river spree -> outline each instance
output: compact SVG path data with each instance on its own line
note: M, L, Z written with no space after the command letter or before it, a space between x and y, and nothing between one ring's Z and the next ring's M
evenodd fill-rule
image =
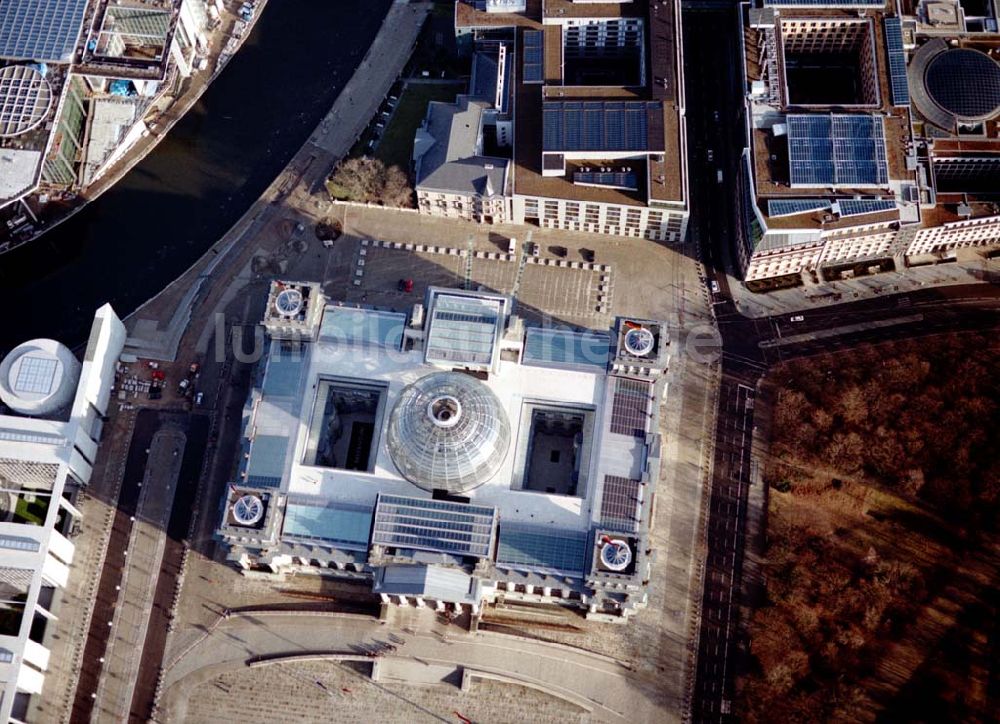
M26 246L0 257L0 281L5 310L0 340L0 351L33 337L53 337L74 346L85 340L95 308L109 301L121 317L129 313L177 277L236 222L288 162L326 112L367 51L390 4L390 0L271 0L246 43L200 100L157 147L120 182L71 219Z

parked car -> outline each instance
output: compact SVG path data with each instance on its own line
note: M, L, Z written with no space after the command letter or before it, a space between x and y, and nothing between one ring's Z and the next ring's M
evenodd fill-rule
M790 321L793 322L801 322L805 319L804 315L794 315L790 317Z

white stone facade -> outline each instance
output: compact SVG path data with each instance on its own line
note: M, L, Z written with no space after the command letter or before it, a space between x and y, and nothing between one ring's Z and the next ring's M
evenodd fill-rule
M462 194L441 192L417 187L418 209L421 213L437 217L462 219L479 223L505 223L509 220L508 199L502 195L483 196L479 194Z
M961 248L979 247L984 248L1000 246L1000 215L945 224L937 227L922 229L917 231L907 251L908 256L937 253L941 253Z
M687 225L688 215L685 210L622 205L515 195L512 204L512 219L513 223L532 224L545 228L598 233L669 242L679 242L683 240Z
M71 538L81 515L68 496L73 488L86 485L91 476L114 379L116 364L125 343L126 330L110 306L106 305L97 312L83 360L69 417L47 418L0 415L0 485L7 509L0 522L0 577L7 600L3 604L8 613L0 639L0 721L19 721L19 712L26 710L26 697L42 694L50 654L49 645L59 626L56 612L48 609L60 600L56 591L66 586L75 551Z

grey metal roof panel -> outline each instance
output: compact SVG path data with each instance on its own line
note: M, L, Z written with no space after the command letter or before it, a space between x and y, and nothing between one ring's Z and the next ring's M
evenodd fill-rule
M475 156L469 158L446 162L437 166L426 174L417 184L417 189L422 190L465 195L486 195L487 191L486 179L488 178L495 194L499 195L504 192L508 160L499 158Z
M462 570L431 565L390 565L382 568L373 588L376 592L392 595L406 595L426 597L436 600L451 602L475 602L478 598L474 578Z
M475 157L481 150L478 145L483 110L490 105L482 101L473 99L466 95L459 95L453 103L432 101L428 104L423 130L434 139L435 143L427 148L419 159L416 176L418 185L442 165L454 161Z
M404 329L406 324L406 314L379 310L361 309L331 305L325 307L320 329L320 340L326 342L335 342L340 344L374 346L396 349L400 348Z

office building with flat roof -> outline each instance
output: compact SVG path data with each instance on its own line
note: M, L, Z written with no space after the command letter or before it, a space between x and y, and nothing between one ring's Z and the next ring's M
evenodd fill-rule
M679 3L634 1L593 3L564 0L516 2L456 1L456 33L470 41L477 54L500 43L505 50L503 81L494 105L509 103L498 111L503 122L496 124L496 146L509 149L508 182L502 192L493 182L493 193L505 195L505 218L520 224L678 242L684 237L688 215L684 92L680 74L681 58ZM432 202L450 203L448 198L432 198L420 210L440 214Z
M739 168L739 260L747 286L759 290L801 283L804 274L832 279L887 270L898 266L952 260L966 247L985 254L1000 245L1000 44L993 2L967 7L961 0L905 2L866 0L764 0L744 4L741 19L743 29L747 144Z
M349 578L368 584L386 604L424 606L479 615L483 606L504 598L583 608L590 617L620 621L645 605L651 552L649 529L662 449L657 416L670 349L667 331L657 321L619 319L613 330L590 332L526 327L512 311L510 297L434 287L409 313L353 307L327 302L314 284L283 283L273 291L264 323L270 342L244 410L244 436L236 477L228 488L218 536L228 545L228 559L249 575L280 575L293 570Z
M125 328L107 304L97 311L82 361L61 343L46 339L31 340L13 349L0 363L0 587L0 721L24 721L31 697L42 695L52 641L58 630L58 609L74 558L74 537L79 530L81 514L74 504L78 491L89 482L98 449L118 361L125 342Z

